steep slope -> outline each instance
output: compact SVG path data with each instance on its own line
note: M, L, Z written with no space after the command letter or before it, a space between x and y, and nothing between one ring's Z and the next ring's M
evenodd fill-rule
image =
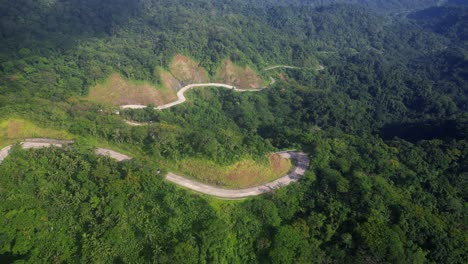
M169 71L174 77L185 85L193 83L199 83L208 82L209 79L205 69L199 66L199 63L181 54L177 54L172 60L169 66Z
M173 101L177 99L175 90L170 88L171 82L165 79L165 75L162 74L163 83L168 84L157 87L153 86L148 83L137 83L126 80L117 74L112 74L106 81L90 89L90 92L86 99L98 103L104 103L111 104L116 106L128 104L141 104L146 105L150 104L161 105Z
M238 87L244 89L258 89L264 87L262 79L248 66L243 68L234 64L230 60L226 60L217 74L215 80Z

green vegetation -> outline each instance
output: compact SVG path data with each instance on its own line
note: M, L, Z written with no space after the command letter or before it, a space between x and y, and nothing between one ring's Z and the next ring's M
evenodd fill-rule
M154 169L136 161L118 164L106 158L96 158L92 153L78 153L57 149L47 149L31 151L15 151L0 168L2 189L1 198L9 203L2 203L2 252L11 252L3 256L10 259L26 257L32 263L43 259L93 262L119 259L124 262L156 260L160 262L191 257L195 260L224 261L241 263L277 260L281 256L291 263L313 259L320 263L331 260L341 262L351 256L357 263L367 259L400 262L405 260L461 262L465 257L466 233L462 231L464 186L459 186L461 173L467 169L468 145L463 140L446 143L439 141L429 141L413 144L400 140L384 143L380 140L341 136L324 137L319 134L308 143L315 147L311 153L313 169L302 182L280 190L266 197L253 199L241 203L219 202L215 210L202 198L163 182Z
M73 138L77 141L71 148L23 150L16 146L0 167L0 262L186 263L464 263L468 258L467 205L468 145L468 70L466 42L466 5L445 5L415 12L413 8L426 7L435 1L334 1L160 0L125 1L121 0L0 1L0 145L9 145L26 137ZM209 182L243 161L256 170L269 163L265 155L280 149L298 149L309 153L311 164L302 181L262 196L239 201L223 201L190 192L162 180L165 172L172 167ZM276 82L271 88L257 93L237 93L227 89L196 89L187 93L188 102L163 111L153 109L125 110L116 116L113 96L102 91L99 103L83 99L112 75L125 87L121 95L135 96L129 87L139 87L143 83L169 87L172 83L215 78L229 59L239 79L248 73L261 73L261 79L268 81L268 74L274 75ZM119 163L92 153L95 146L109 147L132 155L135 160ZM302 69L278 69L264 74L261 69L278 64L298 66ZM131 127L123 119L148 122L147 126ZM231 185L255 182L257 178L246 178L239 182L222 182ZM326 68L317 72L318 62ZM377 5L384 2L384 6L375 12Z

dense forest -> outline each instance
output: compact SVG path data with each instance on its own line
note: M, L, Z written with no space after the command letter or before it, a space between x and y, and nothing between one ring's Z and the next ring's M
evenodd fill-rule
M468 257L467 207L468 159L468 8L463 1L374 1L192 0L114 0L12 1L0 0L0 125L9 120L21 119L55 131L64 131L75 138L74 147L24 150L16 145L0 167L0 263L38 263L330 263L464 263ZM264 79L274 76L275 83L259 93L237 93L231 90L206 89L187 92L188 102L170 109L158 112L150 106L139 110L119 110L115 106L90 102L83 99L93 87L115 72L128 80L161 85L160 69L167 70L175 54L190 56L213 77L227 58L237 65L249 67ZM238 201L225 201L179 188L163 179L166 164L194 158L222 165L232 164L247 157L260 161L269 153L280 149L298 149L308 153L311 163L304 178L298 182L265 195ZM131 154L136 159L119 163L109 158L94 155L95 144L104 144ZM0 131L0 149L22 137L17 130L10 128ZM294 65L299 69L276 69L267 73L263 68L273 65ZM124 120L148 122L148 126L129 126Z

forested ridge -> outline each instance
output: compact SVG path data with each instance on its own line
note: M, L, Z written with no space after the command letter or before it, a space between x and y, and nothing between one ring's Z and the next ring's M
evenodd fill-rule
M0 167L0 263L39 263L61 262L149 263L464 263L468 258L467 205L468 153L468 111L467 6L461 1L264 1L166 0L0 1L0 149L25 137L55 135L75 139L73 147L24 150L15 146ZM213 78L227 59L240 66L247 66L264 79L275 78L275 84L259 93L237 93L231 90L203 89L187 92L185 103L163 111L154 110L154 105L138 110L122 110L110 105L84 100L91 88L116 72L128 81L144 81L157 86L163 83L160 73L178 53L190 57ZM163 180L169 165L194 160L226 166L245 159L266 163L266 154L280 149L298 149L310 154L310 165L302 181L264 195L240 201L223 201L179 188ZM107 146L132 154L133 160L119 163L93 153L97 145ZM264 70L272 65L292 65L300 68ZM124 120L146 122L145 126L129 126Z

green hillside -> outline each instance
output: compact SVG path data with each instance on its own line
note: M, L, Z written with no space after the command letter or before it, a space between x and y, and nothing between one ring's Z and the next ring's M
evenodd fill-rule
M0 163L0 263L430 263L464 263L468 259L467 204L468 150L468 92L467 7L451 1L401 1L165 0L37 0L0 1L0 148L33 137L76 140L70 147L24 150L15 144ZM223 200L186 189L164 180L169 170L203 183L235 188L248 187L276 179L296 163L270 154L293 149L307 153L311 161L300 181L261 195L238 201ZM177 92L188 84L217 82L228 87L202 87L185 92L186 101L161 111L153 108L179 99ZM94 153L97 146L121 151L134 158L122 163ZM232 88L268 87L258 92L240 92ZM149 105L141 109L120 109L123 104Z

